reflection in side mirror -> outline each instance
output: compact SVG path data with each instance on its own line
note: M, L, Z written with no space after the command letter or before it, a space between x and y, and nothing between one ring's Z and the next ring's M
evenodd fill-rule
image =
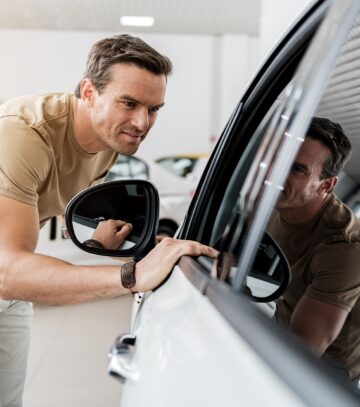
M255 259L251 269L247 276L245 285L244 286L244 292L252 301L259 302L270 302L280 297L286 289L290 281L291 274L290 267L286 258L282 251L272 237L266 232L265 232L257 251Z
M141 180L127 180L121 181L108 182L86 189L79 194L67 205L65 218L69 234L74 243L83 250L96 254L120 257L134 257L138 260L145 256L155 245L155 235L158 223L159 203L158 193L151 183ZM128 228L130 223L133 228Z

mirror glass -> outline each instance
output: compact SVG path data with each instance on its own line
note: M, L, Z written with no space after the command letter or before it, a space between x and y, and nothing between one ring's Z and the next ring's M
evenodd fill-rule
M271 301L277 298L284 292L290 281L290 268L287 260L281 250L271 236L267 233L265 233L258 248L254 262L246 278L246 283L244 289L245 294L249 296L253 301L262 302L266 302Z
M142 241L143 236L146 231L146 219L148 210L146 189L143 185L135 183L126 183L107 188L105 183L102 188L91 191L78 200L71 214L71 220L72 230L78 243L94 248L113 250L125 250L133 248Z

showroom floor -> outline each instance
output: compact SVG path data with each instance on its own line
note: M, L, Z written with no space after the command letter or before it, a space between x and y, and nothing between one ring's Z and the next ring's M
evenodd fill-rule
M131 303L131 297L127 296L118 299L97 301L85 304L56 307L50 307L42 305L34 305L34 317L26 386L24 396L24 407L83 407L97 407L101 405L105 407L120 407L121 384L106 374L107 358L107 352L116 336L121 333L128 332ZM49 255L56 253L58 257L74 263L83 264L107 264L114 261L84 253L73 246L72 242L58 238L54 241L48 241L48 230L44 230L41 234L37 251Z

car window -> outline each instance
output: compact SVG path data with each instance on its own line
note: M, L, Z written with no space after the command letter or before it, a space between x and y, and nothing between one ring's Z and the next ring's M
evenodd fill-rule
M238 156L238 161L221 196L217 209L211 208L212 201L203 212L210 214L213 212L214 220L211 224L208 243L230 254L236 258L237 275L231 280L236 289L240 289L244 283L246 274L256 254L253 249L259 245L273 207L286 179L297 152L304 140L304 136L311 119L319 105L321 96L326 87L326 78L330 76L331 68L337 61L342 67L343 56L337 57L349 32L338 27L339 31L336 36L325 38L321 31L316 36L322 39L305 54L295 75L285 83L279 93L273 95L273 101L261 121L254 130L248 142ZM357 27L349 37L357 40ZM343 46L343 53L347 54L351 44ZM319 61L318 69L313 69L313 60ZM319 55L323 55L323 59L319 60ZM355 19L353 15L347 19ZM336 40L337 46L333 45Z
M349 32L359 10L359 2L335 2L323 25L319 24L315 39L305 53L305 49L295 50L296 54L283 71L277 71L270 81L260 84L253 100L244 98L239 105L228 127L224 132L208 166L207 174L200 187L188 215L181 237L195 238L220 250L219 258L207 269L213 278L210 282L211 289L202 289L220 310L219 303L223 300L224 305L221 311L235 327L238 309L235 300L231 310L227 296L244 297L240 293L261 295L277 284L276 257L271 247L264 242L265 230L279 194L283 189L288 175L298 151L304 140L307 129L313 116L321 116L339 122L353 142L355 160L351 159L345 172L356 182L343 189L344 193L353 192L360 180L359 157L360 152L359 89L360 67L358 63L360 51L359 23ZM283 361L279 361L278 372L286 381L291 371L291 365L284 369ZM278 332L275 321L271 320L268 332ZM258 280L258 267L269 271ZM326 377L325 372L315 379L319 382ZM263 99L255 99L261 89ZM261 340L257 351L264 346ZM264 358L270 357L264 349ZM256 285L249 287L254 278ZM239 333L243 323L237 325ZM307 47L308 43L303 42L303 48ZM273 367L278 361L272 360ZM294 388L298 382L295 378Z

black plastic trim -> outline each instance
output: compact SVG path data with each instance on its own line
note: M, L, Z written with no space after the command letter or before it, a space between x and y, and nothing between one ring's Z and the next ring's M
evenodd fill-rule
M121 180L105 182L101 184L90 187L77 194L68 204L65 210L65 218L67 230L72 241L83 251L98 255L118 257L134 257L135 261L142 259L155 245L155 237L159 221L159 196L156 188L151 182L144 180L133 180ZM146 218L146 228L136 245L132 248L120 250L101 249L87 246L79 242L75 234L72 221L72 215L79 202L95 191L102 191L119 186L143 186L147 196L146 198L148 203Z
M269 95L277 90L279 77L283 77L285 68L290 64L297 66L293 61L298 59L300 54L302 55L312 37L316 31L330 4L331 0L323 0L315 3L293 26L266 60L242 96L240 101L231 116L212 154L200 180L196 191L178 235L182 239L199 240L198 235L200 222L196 220L203 218L209 201L212 200L212 192L219 184L228 182L224 175L224 169L229 167L228 162L233 159L233 153L235 146L239 145L241 139L253 132L259 123L259 119L263 114L262 109L267 108ZM199 239L207 245L205 239ZM210 211L214 210L212 203Z
M199 290L201 294L205 293L207 285L208 285L210 276L207 272L206 268L200 270L198 264L194 258L184 256L180 260L178 264L185 275L192 284Z

